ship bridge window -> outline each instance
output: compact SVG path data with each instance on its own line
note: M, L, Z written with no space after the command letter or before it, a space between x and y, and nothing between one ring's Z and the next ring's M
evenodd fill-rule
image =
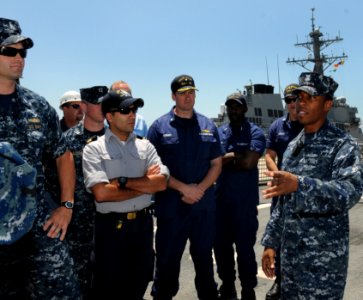
M255 110L255 116L262 116L262 109L261 108L257 108L257 107L253 110Z
M279 117L283 116L284 112L281 110L276 110L268 109L267 111L268 117L278 118Z
M253 123L257 125L262 125L262 118L250 117L247 118L248 121Z

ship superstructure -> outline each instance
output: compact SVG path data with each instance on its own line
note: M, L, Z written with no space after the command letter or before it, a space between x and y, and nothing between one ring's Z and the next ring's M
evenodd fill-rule
M251 84L245 86L243 92L247 98L248 110L246 116L248 120L258 125L267 133L269 127L274 120L284 114L283 100L280 94L275 94L273 85ZM296 64L309 71L324 74L325 70L332 66L336 67L343 64L348 57L344 52L340 55L325 55L322 51L329 46L335 43L343 40L340 35L332 39L325 39L319 28L315 27L314 9L312 9L312 16L311 20L312 30L309 34L309 41L302 43L296 43L295 46L307 48L308 52L307 57L302 59L288 58L287 63L292 64ZM360 125L360 118L357 117L358 111L356 107L349 106L345 97L334 97L333 108L329 111L328 118L334 125L350 133L358 142L363 150L363 134ZM222 104L220 112L217 118L212 119L218 126L228 121L228 117L226 113L226 108ZM313 63L313 69L308 68L309 63Z
M252 84L244 86L244 92L243 92L246 97L248 107L248 111L245 115L248 121L252 122L258 125L267 133L269 127L274 120L279 117L283 116L284 110L282 99L280 94L274 93L274 88L272 85L258 84ZM221 105L220 112L217 118L213 118L213 120L216 124L218 126L226 122L228 122L228 118L225 105Z

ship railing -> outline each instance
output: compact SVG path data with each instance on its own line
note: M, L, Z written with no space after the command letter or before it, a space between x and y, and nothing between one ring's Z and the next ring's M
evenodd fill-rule
M259 185L266 185L269 180L269 177L266 176L264 172L268 171L267 167L266 166L265 158L263 157L261 157L258 162L259 178Z

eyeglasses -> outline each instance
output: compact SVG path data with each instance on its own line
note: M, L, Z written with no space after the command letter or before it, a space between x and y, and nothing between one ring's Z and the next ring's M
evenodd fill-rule
M15 57L18 53L22 58L25 58L27 54L27 49L19 49L11 47L1 47L0 50L0 55L11 57Z
M132 111L135 115L137 113L138 109L138 107L136 106L134 107L130 107L120 108L110 111L113 112L119 112L120 114L127 115L131 113Z
M67 104L64 106L68 107L72 107L74 109L79 109L80 107L80 105L78 104Z
M286 104L290 104L292 102L296 102L297 101L297 97L288 97L290 98L286 98L284 99Z

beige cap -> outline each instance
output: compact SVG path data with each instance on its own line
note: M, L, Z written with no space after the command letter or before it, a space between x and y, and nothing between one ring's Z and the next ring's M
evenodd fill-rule
M67 91L67 92L63 94L60 100L60 104L59 108L61 109L63 105L69 102L81 102L81 96L79 92L75 91Z

